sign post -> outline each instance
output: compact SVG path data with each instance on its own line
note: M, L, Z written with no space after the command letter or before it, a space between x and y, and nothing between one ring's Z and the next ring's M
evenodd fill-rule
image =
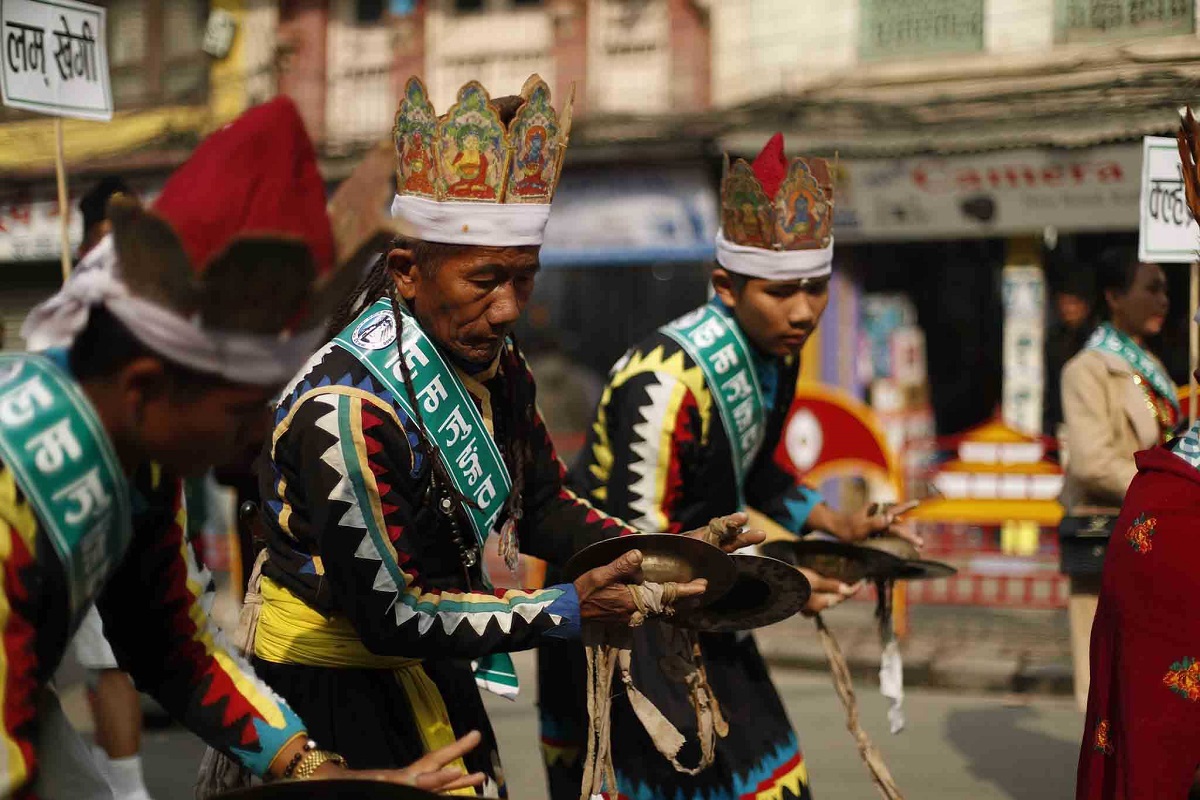
M111 119L113 110L105 32L106 12L104 8L72 0L0 0L0 35L4 57L0 59L0 96L6 106L55 116L55 160L60 221L61 259L64 282L70 272L70 248L68 238L69 211L64 151L62 117L107 121Z
M1189 428L1195 424L1197 417L1196 399L1197 387L1196 371L1197 367L1197 359L1200 354L1200 327L1194 323L1189 325L1189 352L1190 356L1189 385ZM1190 308L1194 312L1200 305L1200 262L1194 261L1190 265Z
M63 125L61 117L56 117L55 122L55 129L56 149L55 154L57 195L60 214L60 260L64 284L68 278L70 273L69 213L63 138Z
M1172 137L1144 137L1143 145L1139 238L1139 260L1153 263L1187 263L1191 264L1189 300L1191 313L1195 314L1200 298L1200 265L1196 248L1200 245L1200 227L1191 215L1186 201L1181 164L1176 139ZM1200 340L1196 326L1192 324L1189 339L1189 425L1194 425L1197 417L1195 372L1200 351Z

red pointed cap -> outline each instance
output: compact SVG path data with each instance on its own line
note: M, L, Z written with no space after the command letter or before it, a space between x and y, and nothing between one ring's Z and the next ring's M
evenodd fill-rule
M752 169L768 198L774 198L787 173L789 164L784 149L784 139L782 133L775 133L752 163Z
M334 241L326 207L327 203L314 149L294 102L284 96L251 109L204 140L185 164L173 173L153 207L157 214L169 222L180 239L194 269L202 273L210 261L239 236L278 235L307 242L318 274L325 274L334 267Z

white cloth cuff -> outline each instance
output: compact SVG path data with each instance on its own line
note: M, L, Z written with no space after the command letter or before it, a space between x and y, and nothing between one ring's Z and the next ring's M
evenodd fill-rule
M716 260L723 268L740 275L771 280L792 280L818 278L831 275L834 243L832 237L826 247L819 249L777 251L735 244L724 238L723 231L718 231L716 238Z
M542 245L550 211L549 203L492 203L461 201L438 201L410 195L396 195L391 206L392 216L403 220L414 228L418 237L425 241L453 244L506 247L513 246Z
M54 347L70 347L86 326L92 308L102 304L146 347L174 363L194 370L219 376L235 383L269 386L286 382L323 339L323 332L319 327L293 335L263 335L205 330L198 321L185 318L164 307L132 294L119 276L119 264L111 233L87 255L56 294L33 309L22 326L21 334L32 352Z

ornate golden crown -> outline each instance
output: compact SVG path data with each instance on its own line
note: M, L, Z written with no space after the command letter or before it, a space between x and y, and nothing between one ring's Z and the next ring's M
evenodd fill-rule
M396 117L393 134L397 159L398 194L438 200L490 203L550 203L557 187L569 138L573 93L560 116L550 104L550 88L536 73L525 82L520 94L523 101L506 128L499 109L481 84L473 80L459 89L456 102L441 118L436 115L423 82L415 76L408 80Z
M780 163L761 165L767 152L752 166L740 158L730 166L726 158L721 188L721 225L725 239L734 244L778 251L827 248L831 240L833 217L833 181L826 159L797 157L788 161L782 157L782 143L779 148ZM763 185L772 171L782 175L782 182L777 175L774 179L778 188L770 197ZM763 181L757 173L762 169Z

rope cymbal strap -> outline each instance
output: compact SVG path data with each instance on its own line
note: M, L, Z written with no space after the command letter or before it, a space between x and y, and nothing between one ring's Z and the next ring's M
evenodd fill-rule
M702 538L707 543L717 547L721 547L735 539L743 531L743 526L729 524L729 516L711 519Z
M847 713L847 727L856 741L860 755L873 781L884 800L904 800L880 754L860 724L857 702L848 665L835 637L825 624L820 614L815 614L814 621L831 669L835 689Z
M698 640L694 632L664 626L663 631L667 640L666 653L659 661L660 668L668 679L685 685L696 718L698 742L701 750L700 759L695 767L686 767L679 762L677 756L687 739L634 684L631 673L631 652L623 651L619 654L618 665L631 707L658 750L677 772L691 776L697 775L714 762L716 738L728 735L728 726L724 719L718 702L708 682Z
M584 766L580 800L588 800L601 793L605 786L615 795L617 791L617 782L611 754L611 724L612 682L615 671L618 649L605 643L606 637L604 631L610 626L585 624L583 631L587 672L586 693L589 724L587 750Z
M903 680L903 660L893 622L893 603L896 580L892 579L877 579L875 583L877 600L876 614L881 644L880 679L880 693L890 701L887 715L890 731L894 735L899 733L904 729L906 722L903 706L904 695Z
M693 632L665 627L668 644L659 664L668 678L686 685L696 717L701 756L696 767L684 767L676 758L687 739L634 684L632 676L632 629L641 626L654 617L672 615L678 587L673 583L647 583L629 587L636 610L628 625L586 624L583 631L587 662L587 703L589 715L589 735L580 800L588 800L606 788L614 796L618 791L611 750L611 710L613 677L619 675L634 713L658 750L678 772L695 776L714 762L716 738L726 736L729 731L703 669L698 640Z
M693 662L696 666L695 680L697 685L697 691L694 697L704 696L711 710L713 729L718 737L724 738L728 735L729 727L724 717L717 699L707 678L707 671L697 634L692 631L679 631L688 637L691 645L693 656ZM701 713L701 707L697 704L697 713Z
M674 612L673 604L678 596L678 584L671 582L661 584L655 583L633 584L626 585L637 611L631 616L628 626L632 628L640 627L649 619L655 616L671 616Z

